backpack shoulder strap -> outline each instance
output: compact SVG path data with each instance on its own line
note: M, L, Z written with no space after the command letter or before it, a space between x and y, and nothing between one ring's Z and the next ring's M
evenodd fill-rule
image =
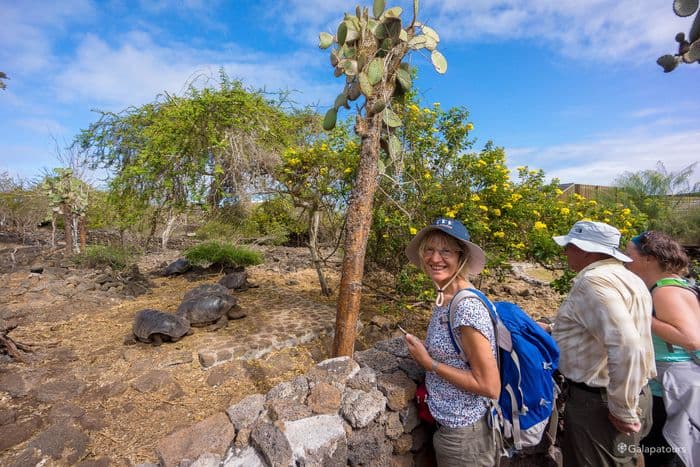
M473 297L474 295L470 289L465 288L459 290L453 297L449 303L448 320L448 327L450 339L455 350L459 355L462 360L466 361L466 356L459 338L456 334L456 330L454 323L457 307L462 300L469 297Z
M496 344L496 349L499 353L501 348L509 352L512 350L512 339L510 333L498 316L497 307L481 291L471 288L465 288L456 293L450 302L449 307L449 314L448 325L450 338L453 346L462 359L466 361L466 355L465 355L454 325L457 307L462 300L466 298L478 298L484 305L488 311L492 322ZM499 365L500 372L500 358L496 358Z

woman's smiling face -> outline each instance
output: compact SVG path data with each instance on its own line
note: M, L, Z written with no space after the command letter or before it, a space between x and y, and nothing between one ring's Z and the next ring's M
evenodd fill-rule
M457 241L448 235L437 232L435 234L429 235L426 239L422 249L422 259L425 271L438 286L443 287L453 277L458 270L462 255L462 251Z

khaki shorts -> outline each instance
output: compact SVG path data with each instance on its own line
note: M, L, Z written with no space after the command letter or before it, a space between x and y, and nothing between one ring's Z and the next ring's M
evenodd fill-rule
M500 457L500 437L495 435L489 424L489 414L472 425L458 428L452 428L440 425L433 437L433 443L437 461L438 467L496 466Z
M607 398L604 392L595 393L573 386L569 386L569 396L564 411L564 432L561 438L563 461L564 467L611 466L640 466L641 458L640 440L647 435L651 427L652 398L650 390L647 384L639 395L638 414L642 426L640 432L630 435L623 434L616 430L608 418Z

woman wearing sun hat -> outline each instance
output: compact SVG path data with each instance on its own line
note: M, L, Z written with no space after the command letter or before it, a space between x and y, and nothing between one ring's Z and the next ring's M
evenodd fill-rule
M682 246L665 233L657 231L647 231L631 239L627 246L627 253L633 261L628 264L628 268L642 279L652 293L653 313L651 328L658 376L649 382L653 397L652 413L653 423L649 435L642 440L643 451L647 465L664 466L700 466L700 360L700 308L697 293L682 276L688 269L689 259Z
M482 249L470 241L469 233L462 223L454 219L439 218L416 234L405 250L410 261L424 271L433 281L437 290L437 298L433 308L425 342L410 334L406 334L406 341L413 359L426 370L426 386L429 394L428 406L439 427L433 438L438 466L492 466L498 464L500 441L490 426L490 399L499 398L500 380L496 357L496 345L493 327L489 312L483 303L476 297L465 298L457 305L454 322L465 353L467 362L461 358L452 344L448 326L450 300L462 288L475 288L468 276L479 274L485 266L485 255Z

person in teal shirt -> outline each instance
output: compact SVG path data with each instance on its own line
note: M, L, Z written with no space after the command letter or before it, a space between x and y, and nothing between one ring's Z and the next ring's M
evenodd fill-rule
M653 424L650 433L641 443L646 465L665 466L688 465L700 465L700 356L700 303L697 290L682 275L688 271L689 259L682 247L668 235L657 231L647 231L633 238L627 246L627 254L634 260L627 266L643 280L651 292L653 305L652 333L658 377L650 382L653 396Z

